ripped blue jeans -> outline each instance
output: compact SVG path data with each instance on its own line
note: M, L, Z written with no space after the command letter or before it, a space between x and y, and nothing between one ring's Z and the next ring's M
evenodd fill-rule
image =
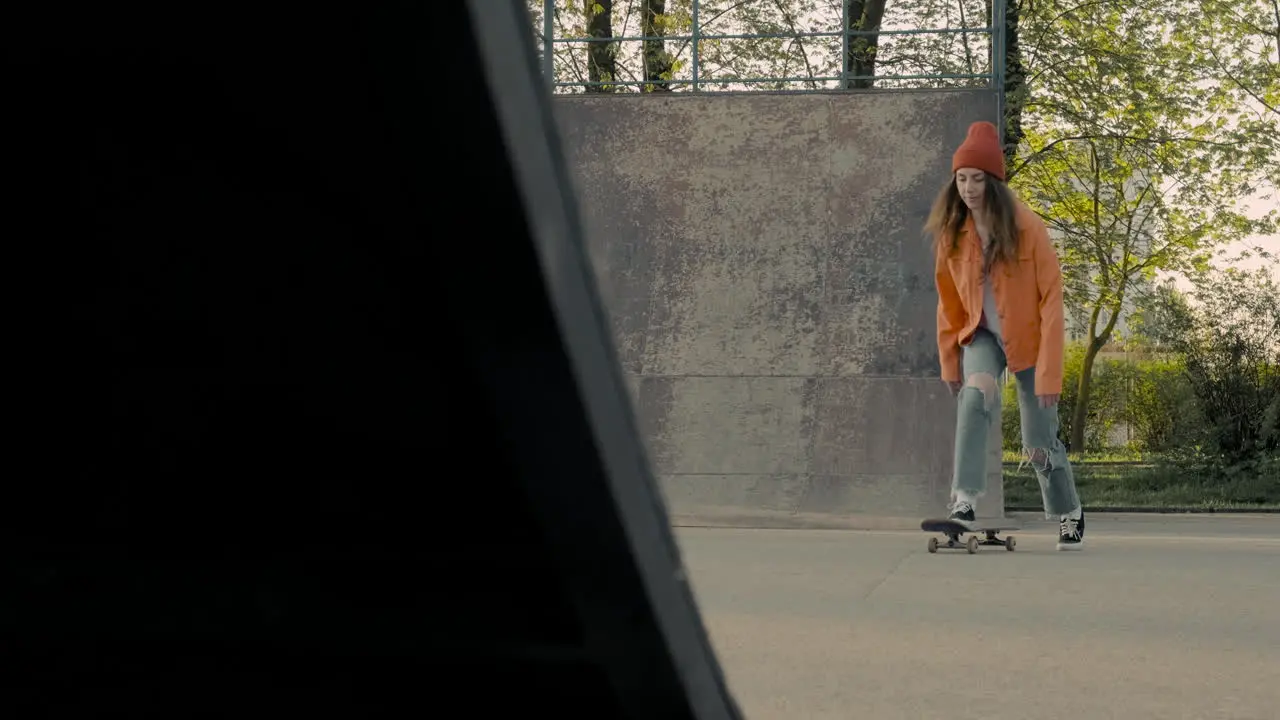
M964 382L958 395L952 490L961 491L975 498L981 497L986 489L989 433L1002 431L992 423L1003 397L998 380L1006 368L1006 357L995 337L981 326L969 345L962 347L962 358ZM1035 393L1035 367L1015 373L1024 455L1034 470L1040 485L1046 517L1060 516L1075 510L1080 504L1072 469L1065 446L1058 437L1059 424L1058 407L1041 408Z

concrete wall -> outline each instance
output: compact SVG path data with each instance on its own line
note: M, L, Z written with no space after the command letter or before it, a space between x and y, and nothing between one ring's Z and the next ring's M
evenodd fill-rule
M941 512L949 494L955 403L938 378L932 262L920 228L934 195L950 172L950 157L972 120L992 118L995 102L989 91L868 92L864 93L558 97L556 106L580 194L594 262L654 466L678 521L853 516L916 518ZM981 508L982 515L1001 515L998 420L993 432L990 494Z

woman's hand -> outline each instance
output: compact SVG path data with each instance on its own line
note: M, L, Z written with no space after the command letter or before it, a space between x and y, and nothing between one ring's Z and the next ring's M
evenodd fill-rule
M952 395L956 396L962 387L962 383L959 381L943 381L948 387Z
M1059 402L1060 396L1059 394L1052 394L1050 395L1038 395L1037 397L1041 408L1048 408L1056 406Z

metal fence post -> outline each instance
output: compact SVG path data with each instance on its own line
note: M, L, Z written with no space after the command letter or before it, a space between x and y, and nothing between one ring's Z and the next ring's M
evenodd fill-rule
M848 78L848 66L850 50L849 20L850 0L842 0L841 17L840 22L842 41L840 75L840 89L848 89L849 85Z
M549 86L554 87L554 42L554 18L555 0L543 0L543 71Z
M700 34L699 17L699 0L693 0L692 5L692 84L691 89L695 92L699 90L699 38Z

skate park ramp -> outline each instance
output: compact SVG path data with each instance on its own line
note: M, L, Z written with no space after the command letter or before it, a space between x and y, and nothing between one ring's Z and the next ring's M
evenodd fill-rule
M676 524L815 525L908 525L941 512L948 500L955 404L939 378L934 334L936 299L927 240L920 231L932 200L949 173L951 156L972 121L996 117L993 91L964 89L843 93L559 96L554 103L580 196L592 259L651 460ZM983 516L1002 516L998 433L992 435L989 493L980 506Z
M8 15L14 71L6 90L13 137L5 168L18 182L4 218L25 301L8 337L28 392L15 392L18 439L4 491L4 590L0 606L6 717L241 717L250 706L270 717L432 717L452 703L483 719L553 712L557 720L738 720L643 454L591 273L547 92L539 78L525 0L464 2L256 7L252 18L179 3L158 16L141 8L29 6ZM452 120L446 143L432 128L444 106ZM441 57L457 60L444 93L439 83Z

